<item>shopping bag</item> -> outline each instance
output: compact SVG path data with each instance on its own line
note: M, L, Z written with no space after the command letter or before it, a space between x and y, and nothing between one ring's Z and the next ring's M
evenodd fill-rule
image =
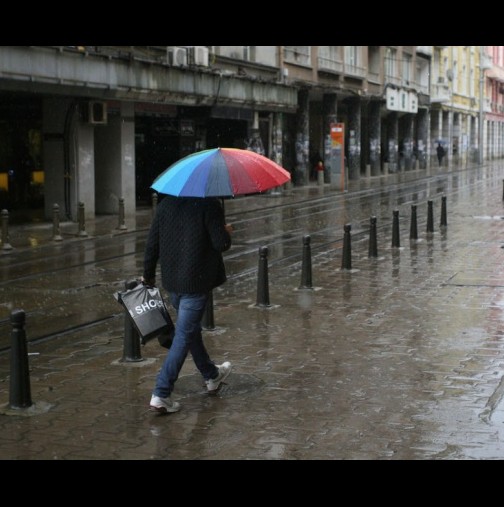
M150 340L159 336L169 336L173 334L175 327L158 287L150 287L143 284L138 284L135 288L122 292L116 293L116 298L123 306L126 310L140 336L142 345L145 345Z

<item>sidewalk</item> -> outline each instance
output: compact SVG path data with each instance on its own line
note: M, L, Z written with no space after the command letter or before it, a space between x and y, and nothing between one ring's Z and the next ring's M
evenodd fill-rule
M187 359L173 397L182 404L182 412L162 417L148 413L148 401L165 352L153 341L142 350L144 362L122 363L123 323L120 318L50 341L29 346L32 408L21 411L9 411L9 362L6 355L0 357L0 459L59 459L63 460L150 459L504 459L504 396L502 319L504 275L502 173L498 165L479 171L473 184L461 177L452 179L448 196L448 228L442 232L437 225L431 237L419 230L419 242L402 241L401 248L390 248L391 230L380 233L379 258L369 259L367 241L356 241L352 246L352 271L341 270L341 251L327 251L312 258L314 290L299 290L300 266L279 267L269 272L271 308L256 308L256 280L233 280L214 293L216 330L204 332L211 357L218 361L230 360L235 369L218 396L208 397L191 359ZM252 207L280 199L298 199L309 192L331 192L313 187L284 196L261 197L246 202ZM113 218L97 221L94 230L110 234ZM226 202L226 213L232 215L238 211L238 200ZM150 221L147 209L138 220L142 227ZM51 240L46 230L39 242Z

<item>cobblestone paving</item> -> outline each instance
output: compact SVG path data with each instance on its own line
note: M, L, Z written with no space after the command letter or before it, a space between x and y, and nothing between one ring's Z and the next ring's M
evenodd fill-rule
M123 324L121 317L30 348L31 387L34 407L25 411L9 411L9 367L7 356L0 357L0 459L120 460L167 459L343 459L347 460L436 459L504 459L504 377L503 299L504 276L504 232L502 192L500 173L496 171L466 192L463 187L448 200L448 228L440 230L437 217L433 235L420 230L418 242L408 242L405 219L400 248L391 248L391 230L379 230L379 258L369 259L367 239L352 242L352 271L342 270L340 248L313 256L313 290L299 290L301 265L277 266L269 271L271 308L256 308L256 282L253 276L230 282L214 293L216 330L204 332L210 354L216 361L231 360L235 370L217 397L207 395L191 359L187 360L173 396L183 405L180 413L160 417L147 412L150 393L164 353L153 341L142 350L145 362L122 364Z

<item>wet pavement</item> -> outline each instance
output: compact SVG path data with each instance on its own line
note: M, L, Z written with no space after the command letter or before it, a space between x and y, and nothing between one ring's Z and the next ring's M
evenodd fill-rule
M231 279L214 293L216 329L205 332L205 342L214 361L231 360L235 369L217 396L207 395L191 359L187 360L172 397L182 404L181 412L161 417L148 412L150 394L165 351L152 341L142 350L143 362L123 363L124 320L120 315L29 345L32 408L9 410L9 355L0 354L0 458L9 460L198 459L349 459L504 459L504 340L502 321L504 276L503 165L496 163L483 168L459 172L446 180L421 180L413 194L401 194L398 182L403 176L375 180L373 193L369 183L361 183L345 195L325 187L312 187L226 203L226 213L237 220L237 240L227 261L231 268ZM17 252L2 255L3 297L8 298L9 257L27 262L33 251L28 238L35 238L47 262L53 253L77 244L69 223L65 245L52 245L50 227L44 223L16 227L10 235ZM302 235L317 223L317 232L313 234L312 289L300 289L301 266L290 243L276 243L283 230L273 219L293 221L283 240ZM249 250L271 240L273 256L269 271L269 308L257 307L257 273L243 260ZM285 213L281 205L291 201L300 211L311 199L323 198L338 207L331 219L313 210L309 228L292 209ZM270 210L268 225L259 239L239 224L245 210ZM115 219L110 216L87 225L89 234L127 244L129 236L115 231ZM352 222L352 270L342 269L342 223ZM368 258L367 224L370 212L378 216L378 258ZM410 241L408 208L417 197L419 201L418 241ZM401 246L392 248L391 210L401 208ZM434 233L425 233L425 200L431 196L435 198ZM128 229L146 230L150 221L150 210L140 210ZM439 193L447 194L447 228L439 228ZM141 265L141 252L129 260L131 273ZM125 275L107 270L104 278L109 282ZM110 288L95 294L98 306L109 294ZM81 253L74 262L85 266L91 257ZM136 237L128 248L136 249L142 243ZM265 230L280 228L270 239ZM52 270L50 263L44 272L47 279ZM352 201L360 193L368 200ZM23 291L34 290L26 282Z

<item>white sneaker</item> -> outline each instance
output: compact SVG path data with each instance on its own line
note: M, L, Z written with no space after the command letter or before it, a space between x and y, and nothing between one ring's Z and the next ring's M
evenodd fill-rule
M170 397L163 398L153 395L151 399L150 406L150 410L157 413L161 414L172 413L179 411L181 407L178 402L173 402Z
M221 365L216 365L219 371L218 375L215 379L211 379L205 382L209 393L215 393L219 388L222 382L228 377L232 370L232 366L230 362L226 362Z

